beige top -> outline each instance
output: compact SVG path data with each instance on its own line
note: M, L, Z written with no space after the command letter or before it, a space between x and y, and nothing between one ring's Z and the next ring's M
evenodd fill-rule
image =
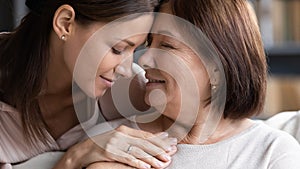
M73 91L75 94L73 99L79 98L83 97L87 99L82 99L74 105L76 113L80 123L65 133L59 138L56 140L46 131L48 135L49 141L50 139L49 147L44 146L42 142L36 143L37 147L27 144L23 135L23 129L21 119L21 114L16 109L9 105L5 103L0 101L0 169L12 169L11 163L17 163L22 162L45 152L54 151L61 151L67 149L76 143L83 140L87 138L86 130L87 132L97 124L107 121L101 114L96 100L85 97L87 96L81 91L77 85L73 86ZM128 80L119 80L115 85L114 91L118 94L115 101L121 104L119 108L123 112L122 114L124 117L135 111L134 109L129 109L129 104L125 101L129 99L124 98L127 94L120 94L124 88L124 86L128 86L129 83ZM144 73L143 69L134 63L132 69L134 74ZM91 137L90 133L87 134Z
M84 137L85 133L82 127L90 128L96 124L98 119L99 113L93 113L97 111L93 111L92 113L82 114L86 117L85 122L74 127L65 133L59 138L56 140L47 132L50 147L45 146L42 142L36 142L37 147L31 145L26 143L23 133L23 129L22 124L20 112L11 106L5 103L0 101L0 169L11 169L12 167L10 163L16 163L24 161L28 159L44 152L52 151L65 150L80 140L80 138ZM2 35L9 34L9 32L0 32L0 39ZM98 110L97 108L93 110Z
M26 143L23 133L23 129L21 119L21 115L16 109L5 103L0 101L0 169L9 168L10 163L16 163L24 161L29 159L39 154L50 151L54 151L65 150L85 137L86 135L83 128L87 129L93 126L97 123L99 115L99 110L93 111L94 113L90 114L86 121L74 127L68 131L56 140L47 132L49 138L50 144L49 142L50 147L45 146L42 142L38 142L36 147Z

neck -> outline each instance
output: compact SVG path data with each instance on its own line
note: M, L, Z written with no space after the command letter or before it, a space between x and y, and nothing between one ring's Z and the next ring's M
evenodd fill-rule
M219 142L227 139L231 137L240 133L250 127L253 123L250 119L235 120L231 120L225 119L222 118L219 123L216 129L205 141L201 143L201 142L198 144L211 144Z
M51 95L67 95L71 94L72 86L72 73L68 70L66 65L65 64L63 54L63 45L61 40L59 40L52 32L50 39L50 59L47 74L46 80L43 85L43 91Z
M54 33L52 32L50 36L50 45L49 50L50 58L45 82L43 84L41 94L39 98L39 102L42 113L45 118L55 116L68 108L73 106L72 99L72 75L67 69L63 57L63 46L62 42L58 39Z
M233 120L221 119L217 125L216 129L210 134L208 136L204 141L200 141L202 137L201 136L205 129L205 123L201 124L197 124L192 126L183 125L178 123L172 119L163 115L155 120L147 124L139 124L140 128L144 130L156 133L157 132L165 131L169 133L171 137L174 137L178 139L180 144L191 144L195 145L202 144L211 144L219 142L227 139L241 132L250 127L254 123L248 119L237 120Z
M217 125L215 130L213 131L204 131L208 129L205 127L205 123L203 124L197 124L189 127L178 124L177 126L173 121L173 130L171 130L172 135L173 135L179 139L177 140L182 140L178 143L185 144L195 144L193 145L202 144L211 144L219 142L227 139L243 131L252 125L252 124L251 120L247 119L239 120L230 120L224 119L222 118ZM167 120L168 125L166 126L170 126L170 119L164 118L164 122L165 124ZM202 136L203 133L208 136Z

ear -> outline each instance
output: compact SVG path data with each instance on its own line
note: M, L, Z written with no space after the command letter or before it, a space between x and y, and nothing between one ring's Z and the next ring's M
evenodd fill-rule
M71 35L75 25L75 12L73 8L69 5L61 5L56 11L53 18L53 29L54 31L57 35L59 39L66 40L67 37Z

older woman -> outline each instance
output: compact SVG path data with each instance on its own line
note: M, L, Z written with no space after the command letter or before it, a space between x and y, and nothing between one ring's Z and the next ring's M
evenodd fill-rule
M21 23L12 33L0 33L0 169L12 168L11 164L18 164L45 152L52 151L66 151L55 168L71 169L84 167L91 163L101 161L119 161L138 168L145 168L166 166L171 158L167 152L174 144L169 142L167 134L161 133L154 140L151 133L121 127L119 132L113 131L95 137L103 147L100 147L90 139L80 141L85 134L82 128L88 128L94 126L98 120L98 109L97 101L114 83L121 76L127 77L131 75L133 53L137 47L144 43L148 33L151 28L154 18L151 12L156 8L157 0L61 0L26 0L26 4L31 10L23 19ZM123 146L116 145L110 140L121 139L125 145L134 142L142 147L146 153L161 153L161 155L142 161L127 153ZM83 111L75 113L76 104L83 102L81 98L75 100L76 93L72 93L73 85L82 90L84 94L88 95L92 106L83 107ZM89 39L93 39L95 43L86 44ZM106 32L99 35L97 30L105 30ZM77 115L86 118L79 122ZM148 136L152 136L152 140L144 140ZM80 122L86 124L81 126ZM113 26L108 26L110 22Z
M157 109L155 113L133 117L129 120L116 121L109 124L113 127L124 124L152 132L168 131L173 136L178 138L179 142L178 151L172 161L170 168L221 168L278 169L298 169L300 165L298 161L300 157L300 147L296 140L288 134L271 128L262 123L253 121L249 118L260 113L264 105L267 68L265 55L258 27L249 10L247 4L244 0L192 0L188 1L180 0L170 0L161 6L160 12L165 13L157 15L149 40L150 49L141 57L139 63L147 70L145 75L148 80L145 101ZM136 155L143 155L138 147L130 145L128 153ZM97 164L95 164L89 168L97 168ZM98 131L95 129L91 134Z

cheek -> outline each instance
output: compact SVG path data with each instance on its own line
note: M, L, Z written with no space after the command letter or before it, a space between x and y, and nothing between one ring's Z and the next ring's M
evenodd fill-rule
M207 103L207 99L209 99L211 95L210 82L210 80L205 70L199 70L197 74L195 76L197 79L198 89L199 91L200 103Z
M179 87L174 79L167 75L164 75L164 80L165 78L166 82L164 85L162 85L155 89L151 90L146 90L145 101L147 104L155 107L155 106L159 105L159 106L168 104L171 105L180 105L181 92Z
M115 68L122 62L122 58L121 56L117 56L109 54L108 54L106 55L105 55L101 61L97 60L97 62L95 59L95 62L99 63L100 61L100 63L97 68L97 75L103 75L101 74L110 72L113 73Z
M206 102L208 98L209 99L211 95L211 92L209 83L205 83L207 84L203 84L199 85L200 101L202 102Z
M172 102L178 104L176 103L180 102L181 92L181 90L176 81L176 80L170 77L168 78L167 79L166 91L167 99L168 102Z
M110 71L113 72L113 69L116 64L111 58L111 56L107 55L103 56L101 52L95 51L94 48L87 48L80 52L79 49L80 44L77 49L69 50L65 58L67 66L72 72L72 74L74 70L74 80L85 93L89 96L93 98L97 97L102 96L107 88L108 88L106 84L100 79L99 75L106 73ZM110 74L105 77L111 78ZM77 55L80 53L80 56Z

